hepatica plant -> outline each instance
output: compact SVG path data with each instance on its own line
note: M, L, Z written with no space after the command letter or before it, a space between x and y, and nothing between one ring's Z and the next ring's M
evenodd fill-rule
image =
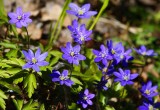
M95 32L94 28L100 17L104 13L109 1L109 0L98 1L98 12L93 10L93 6L89 3L83 4L81 6L74 3L70 3L71 0L65 0L65 3L61 15L51 30L48 34L49 36L45 45L37 40L36 42L30 39L31 34L33 30L28 31L29 24L33 23L31 17L34 17L33 21L38 18L31 15L31 12L23 12L24 8L20 7L16 8L14 12L8 12L8 15L4 10L2 4L0 10L0 26L2 26L1 31L6 30L5 35L1 34L0 51L1 56L0 67L0 110L76 110L138 110L157 110L160 108L159 87L159 81L154 78L150 79L151 74L146 74L149 76L144 78L144 74L152 71L145 69L152 67L158 58L158 50L148 49L143 45L139 49L136 43L133 47L132 42L125 41L118 42L118 40L106 38ZM74 40L64 43L56 43L63 28L65 28L71 33L69 37ZM75 16L71 25L62 28L65 15L67 14ZM17 28L21 28L21 33L17 33ZM82 22L87 17L87 23ZM148 48L153 46L146 45ZM154 75L158 73L154 71ZM100 40L98 36L101 36Z
M15 14L14 12L10 12L8 13L9 19L10 17L9 23L14 24L15 24L17 28L27 27L28 25L29 24L33 21L29 18L30 16L30 12L23 12L22 7L19 7L17 8Z

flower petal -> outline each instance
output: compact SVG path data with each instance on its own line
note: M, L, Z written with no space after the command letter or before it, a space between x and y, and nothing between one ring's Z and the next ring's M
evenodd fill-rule
M41 52L40 48L39 47L35 53L35 57L38 58L40 56Z
M22 50L22 52L24 55L27 61L28 59L28 61L32 60L32 58L26 51Z
M30 63L26 63L22 68L23 69L32 68L32 65Z
M44 66L49 65L49 63L45 61L41 61L37 63L35 63L39 66Z
M49 52L46 52L42 54L37 58L39 60L37 61L42 61L47 57L48 53Z
M16 12L18 15L22 15L23 14L22 7L18 7L16 10Z
M35 63L32 67L32 69L33 69L37 72L41 71L40 70L38 65L36 64Z
M22 24L19 22L17 22L16 25L17 28L22 28Z
M84 10L86 11L84 12L89 11L90 7L90 6L89 2L88 4L85 4L80 8Z

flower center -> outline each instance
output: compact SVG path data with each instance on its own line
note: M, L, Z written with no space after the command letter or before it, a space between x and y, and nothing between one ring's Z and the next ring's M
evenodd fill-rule
M127 81L128 81L129 77L128 79L128 76L124 76L123 79Z
M103 57L105 57L105 54L103 53L100 55Z
M103 72L107 72L107 67L106 67L102 69Z
M149 105L149 110L155 110L153 106L151 105Z
M72 52L70 54L71 56L75 56L73 55L76 53Z
M64 76L60 76L60 80L65 80L65 77Z
M84 12L81 8L78 12L79 15L83 15L84 13Z
M121 55L120 58L123 59L124 57L125 56Z
M115 50L112 49L111 53L114 54L116 53Z
M19 20L23 19L21 18L23 17L19 15L17 18Z
M80 39L82 41L84 41L84 36L81 36Z
M87 97L85 96L82 98L85 100L87 100Z
M142 52L142 55L146 55L146 52Z
M34 63L34 65L37 61L37 59L36 58L32 58L32 63Z
M150 90L146 90L145 93L148 95L150 95Z

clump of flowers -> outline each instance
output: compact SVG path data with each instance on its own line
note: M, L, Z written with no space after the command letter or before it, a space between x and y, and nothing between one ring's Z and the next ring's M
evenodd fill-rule
M92 30L88 31L89 30L86 30L85 24L83 24L79 26L78 25L78 21L77 20L73 20L72 22L72 26L68 26L68 29L71 31L72 37L74 40L76 42L80 44L82 44L86 41L88 41L92 39L89 37L92 33Z
M20 72L29 73L25 76L20 76L12 77L15 71L9 77L7 69L15 68L14 65L16 61L13 61L8 57L10 53L5 55L14 66L7 63L2 63L7 60L2 61L0 68L2 68L2 74L4 74L4 77L0 77L7 79L8 77L12 79L18 77L18 81L17 78L14 83L22 83L23 81L23 86L28 94L28 97L31 98L33 93L41 93L41 91L33 91L42 85L48 89L43 91L42 92L42 97L40 95L38 100L43 99L43 93L48 93L47 100L47 104L49 103L53 104L54 102L50 100L53 95L52 91L60 89L61 91L61 86L64 85L64 98L62 96L62 100L64 99L64 108L68 109L70 107L75 109L74 103L66 103L72 100L83 106L83 108L87 108L89 105L93 105L93 98L96 96L101 99L96 100L98 107L104 106L103 107L104 110L110 106L106 105L109 100L110 96L106 98L107 94L115 95L114 92L112 93L108 90L115 91L122 93L122 99L123 97L122 89L129 89L121 86L131 85L135 83L133 81L140 75L137 73L131 73L130 66L129 62L133 60L132 51L131 46L129 49L125 49L125 46L120 42L114 44L111 39L107 41L107 44L100 44L100 50L93 49L89 49L85 48L85 42L95 39L90 37L93 31L88 29L85 24L80 24L79 21L84 18L90 18L98 13L95 11L90 11L90 4L85 4L81 7L80 7L73 3L70 3L69 6L70 10L67 10L67 13L78 17L72 21L72 25L69 25L68 28L71 33L73 39L73 43L67 42L65 47L61 47L61 52L50 51L52 45L47 46L44 50L47 50L51 53L46 52L42 53L39 47L35 53L30 49L28 51L22 50L22 52L26 60L26 64L24 64L20 70L16 68L17 73L22 73ZM158 90L158 86L152 86L152 82L150 80L140 88L140 91L145 100L142 105L137 108L140 110L155 110L160 107L160 103L154 100L154 97L159 95ZM7 13L10 19L9 22L11 24L15 24L17 28L25 27L27 33L26 37L28 41L28 49L30 46L30 42L28 32L26 27L32 22L29 12L23 12L21 7L18 7L15 13L11 12ZM136 52L142 56L155 56L158 54L151 50L147 50L145 46L142 45L139 49L135 49ZM50 74L53 83L59 83L60 86L56 89L56 85L49 84L48 79L42 76L46 74L45 72ZM41 102L33 103L28 99L24 104L22 109L25 109L26 105L30 104L37 105L41 104ZM22 96L25 96L25 93L21 93L21 88L19 88L19 85L16 85L14 90ZM77 102L76 98L69 99L72 95L69 94L73 92L77 94L79 92L79 98ZM54 26L61 26L57 24L64 20L63 19L64 11L63 11L58 23ZM16 105L18 101L23 103L24 98L19 100L16 99L12 102ZM59 101L60 97L56 96L56 99L59 104L57 105L56 109L60 109L57 107L62 104ZM82 90L85 88L92 88L96 94L90 93L88 89ZM0 93L4 96L0 98L1 99L7 99L7 96L2 94L6 94L2 92L0 88ZM6 46L1 44L2 48L7 49L11 46ZM47 71L40 71L41 66L47 66L47 68L41 68ZM23 69L35 70L33 71L20 71ZM42 101L42 107L46 105L46 101ZM50 106L45 109L50 109L56 107L54 106ZM119 82L118 87L115 87L115 82ZM92 23L94 24L97 22L98 15L95 21L97 21ZM91 86L93 82L97 86ZM8 34L12 29L9 28ZM52 38L51 36L51 43L53 43ZM11 48L15 48L12 44ZM63 57L57 56L61 54ZM45 59L49 56L46 62ZM51 64L49 66L48 60ZM141 85L139 82L137 86ZM56 27L53 31L57 30ZM6 53L5 50L2 54ZM41 83L42 80L46 81ZM6 104L1 105L0 103L0 107ZM67 6L68 2L67 0L66 4ZM80 61L84 61L81 64ZM5 86L7 89L7 83ZM8 84L10 88L11 84ZM67 91L65 90L67 85ZM0 102L6 102L2 100ZM10 37L6 37L8 41L8 38ZM54 32L50 34L54 34ZM58 33L57 31L56 37Z
M37 72L39 72L40 71L39 66L45 66L49 64L48 62L44 61L48 54L48 52L46 52L42 54L41 55L41 51L39 47L36 52L35 51L35 55L32 50L29 49L28 52L23 50L22 51L22 52L24 55L27 62L22 68L24 69L31 68Z
M93 50L93 53L97 56L94 60L95 62L99 62L102 61L102 62L105 66L108 62L108 60L112 60L112 56L110 56L108 49L103 45L100 46L101 51L95 50Z
M9 23L14 24L15 24L17 28L27 27L29 23L33 22L32 21L29 17L30 17L30 12L24 12L26 13L23 12L21 7L19 7L17 8L15 13L11 12L8 13L8 15L10 18Z
M51 75L50 75L52 78L53 83L54 82L58 82L61 84L59 85L64 85L65 84L67 86L72 87L70 86L74 84L73 80L72 82L68 76L68 70L63 70L62 74L61 72L61 75L59 71L53 70Z
M146 83L148 84L144 84L140 90L140 91L144 97L150 100L153 98L151 97L157 96L159 94L157 90L158 86L153 86L152 88L152 82L150 81L148 82Z
M149 102L146 101L142 103L144 104L140 106L139 105L138 110L158 110L159 107L160 109L160 103L156 102L158 103L154 103L153 101L147 101Z
M120 82L122 86L129 85L131 85L135 82L131 81L139 76L138 75L137 73L132 74L131 75L130 70L124 70L124 71L120 68L119 67L119 72L115 72L113 73L117 78L113 81L118 82Z
M78 65L79 64L79 60L84 60L87 58L85 56L80 54L80 47L81 49L80 45L77 45L73 47L72 46L70 42L69 41L66 45L66 49L65 47L61 47L61 51L64 53L62 57L63 59L68 60L68 61L71 65L72 63Z
M79 18L90 18L90 17L95 15L98 13L95 11L89 11L90 7L90 4L85 4L81 7L79 7L75 4L74 3L70 3L69 6L71 9L72 10L67 10L67 13L73 15L77 16Z
M135 49L136 52L141 55L146 56L157 56L157 53L153 52L155 51L151 49L149 50L148 51L144 45L142 45L142 47L141 45L139 49Z
M87 89L86 88L84 92L80 92L79 95L79 101L78 99L77 104L81 104L83 108L87 108L88 105L92 105L94 103L90 100L93 99L95 96L95 94L93 94L89 93L89 90Z
M107 86L108 81L105 77L104 75L99 82L98 81L97 88L100 90L106 90L104 91L108 90L108 84Z

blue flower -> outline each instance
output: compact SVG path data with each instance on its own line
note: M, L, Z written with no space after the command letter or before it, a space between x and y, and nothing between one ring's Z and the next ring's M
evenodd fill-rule
M108 75L110 75L115 71L114 66L113 64L112 64L108 66L108 64L103 65L105 64L98 64L99 71L100 70L101 70L103 74Z
M81 8L76 5L77 4L71 3L70 2L69 7L72 9L70 10L65 11L69 14L77 16L79 18L90 18L90 17L95 15L98 13L95 11L89 11L90 7L90 4L84 4Z
M22 9L23 8L19 7L16 9L16 13L10 12L9 11L8 15L11 19L10 18L9 23L14 24L15 24L17 28L22 28L22 26L27 27L30 22L31 24L32 20L28 17L30 17L30 13L29 12L23 13Z
M104 91L108 90L108 88L107 84L108 80L104 78L106 77L104 75L99 82L98 81L97 88L100 90L106 90Z
M71 65L72 63L78 65L79 64L79 60L84 60L87 58L79 53L80 51L80 45L77 45L73 47L72 46L70 42L67 42L66 47L67 48L62 47L61 50L64 54L62 56L63 59L68 60L68 61Z
M135 73L133 74L130 73L130 70L124 70L124 71L120 68L119 67L119 72L115 72L113 73L117 78L113 81L118 82L120 82L122 86L128 85L132 85L134 82L132 80L138 77L138 74Z
M141 55L146 56L157 56L157 53L153 52L155 51L151 49L149 50L148 51L144 45L142 45L139 49L135 49L136 52Z
M75 42L80 43L78 44L82 44L86 41L88 41L92 39L89 37L92 33L91 29L90 31L86 30L85 24L83 24L79 26L78 25L78 21L77 20L73 20L72 22L72 26L68 26L68 28L71 32L73 38Z
M109 52L113 58L113 59L116 58L116 56L120 56L119 55L123 50L123 46L121 42L120 42L115 45L114 46L112 40L108 40L110 41L107 41L107 45ZM116 60L117 59L115 59L115 60Z
M134 60L132 59L134 58L130 55L132 51L133 50L129 49L126 51L125 50L123 46L121 48L121 52L119 54L115 54L114 59L115 59L117 64L121 61L123 66L127 66L128 65L128 61Z
M107 48L103 45L100 46L101 51L93 50L93 52L97 57L93 60L96 62L100 62L101 60L103 64L106 65L108 61L108 60L112 60L112 56L110 56L110 55Z
M150 81L148 81L146 85L145 83L141 88L140 91L144 97L150 100L153 98L151 97L157 96L159 93L157 91L158 86L157 85L152 87L152 82Z
M41 51L39 47L36 52L35 51L35 55L32 50L29 49L28 52L23 50L22 51L23 55L24 53L25 58L27 61L27 62L22 68L24 69L31 68L37 72L39 72L40 71L39 66L45 66L49 64L48 62L44 61L48 54L48 52L46 52L42 54L41 55Z
M147 101L143 102L143 105L139 106L138 109L139 110L158 110L159 107L160 109L160 103L159 102L155 103L152 101L145 102Z
M58 71L53 70L51 75L50 76L52 77L52 81L55 82L60 82L60 85L64 85L65 84L67 86L72 87L70 86L74 84L73 80L72 82L68 76L68 70L63 70L63 71L60 75L60 72Z
M78 99L77 104L82 104L83 109L84 108L87 108L88 105L92 105L94 103L90 100L95 97L95 94L93 94L89 93L88 89L84 89L86 90L84 92L80 92L79 95L79 101Z

